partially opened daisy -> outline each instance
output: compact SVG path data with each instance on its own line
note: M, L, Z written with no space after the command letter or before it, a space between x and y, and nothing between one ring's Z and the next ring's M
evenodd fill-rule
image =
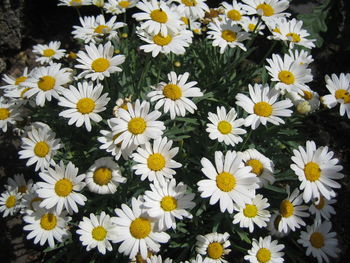
M160 243L167 243L171 237L167 233L155 231L154 226L156 220L149 217L144 209L143 210L141 201L133 197L131 201L131 208L125 204L121 204L121 208L114 209L117 216L113 218L113 222L116 226L115 242L121 242L118 252L129 256L130 259L134 258L139 252L144 260L147 258L148 250L155 252L159 252L160 248Z
M36 56L36 61L40 63L41 64L46 64L60 60L61 58L65 56L65 52L67 52L63 49L60 49L61 43L60 41L51 41L47 44L38 44L33 46L33 52Z
M66 212L58 213L52 209L47 210L42 208L34 211L30 213L23 217L24 224L23 231L30 231L28 235L27 234L27 239L34 239L34 244L38 244L38 243L42 246L47 242L52 249L55 245L55 241L61 243L71 235L68 229L68 223L71 219L71 217L68 217Z
M242 206L251 201L251 199L255 197L255 189L258 188L258 180L255 174L251 173L251 167L242 166L242 158L240 154L233 151L227 151L225 155L221 152L217 151L215 153L215 166L206 158L201 159L202 168L201 170L208 179L201 180L197 183L199 192L201 192L201 197L204 198L210 197L210 204L213 205L219 201L220 201L220 211L225 213L226 209L229 213L233 213L234 203Z
M97 47L93 42L85 46L85 51L80 50L77 55L78 56L77 60L80 64L75 65L76 68L84 70L76 77L81 78L92 78L92 81L98 80L102 80L106 77L110 77L113 73L122 71L122 69L118 66L125 62L125 55L119 55L113 56L114 52L114 47L110 41L106 42L104 45L100 43Z
M89 218L84 216L82 220L78 224L79 229L76 231L79 236L79 240L81 241L83 246L86 246L86 250L89 251L92 249L97 247L98 251L102 254L104 254L108 251L112 251L113 247L112 248L111 240L113 242L116 235L116 226L112 222L111 217L103 211L102 211L100 215L96 215L90 212Z
M242 118L237 119L237 114L234 108L231 108L227 114L225 107L221 106L222 107L217 107L217 114L210 112L208 114L208 118L211 123L208 123L206 131L209 133L209 138L212 140L218 140L219 142L223 142L227 145L234 146L244 140L239 136L246 133L246 130L239 127L244 125L245 120Z
M0 201L0 213L3 213L2 217L12 216L18 212L22 207L21 203L22 193L21 193L16 189L9 189L7 190L1 194Z
M30 178L27 182L23 174L15 174L12 179L10 176L7 181L8 187L6 188L13 190L11 189L16 189L19 193L24 194L31 190L31 189L33 185L33 180L31 179Z
M287 109L293 106L292 102L289 99L278 101L279 93L276 89L270 89L268 85L264 86L261 84L254 84L254 87L249 84L249 90L250 98L242 93L238 93L236 96L236 104L242 107L249 115L245 120L245 126L251 126L252 129L256 129L260 124L260 123L266 126L267 122L270 122L278 126L280 123L284 124L284 120L279 117L288 117L292 115L292 110Z
M181 220L184 218L192 219L192 214L188 210L192 209L196 205L193 201L195 194L191 193L186 193L188 187L181 182L176 185L175 179L171 179L164 182L159 182L155 180L153 184L149 184L152 191L146 191L144 195L144 206L147 211L148 215L159 220L156 225L158 230L166 230L170 228L176 229L176 219Z
M246 10L243 8L243 4L239 2L236 1L238 0L231 0L233 1L229 3L225 1L224 1L220 4L224 10L226 17L231 20L237 23L241 23L243 16L244 18L246 14Z
M43 199L38 197L38 195L37 191L39 188L37 184L36 183L24 194L23 195L21 199L22 207L21 213L25 214L29 214L33 211L37 209L40 209L40 203Z
M328 200L321 195L320 198L316 199L315 200L311 205L309 208L309 210L310 214L315 215L315 222L320 222L323 220L328 220L328 222L331 218L331 215L336 213L335 209L330 205L332 205L336 203L336 201L337 200L333 199Z
M287 230L287 232L279 231L279 224L282 217L278 211L274 211L271 216L270 220L267 225L267 229L270 234L271 235L277 238L282 238L288 235L290 231L290 229Z
M139 0L109 0L105 2L103 7L106 12L108 13L117 15L120 14L127 12L127 10L132 8L135 7Z
M83 181L85 179L85 175L78 175L78 168L74 164L70 162L65 166L61 159L60 163L54 166L54 169L50 167L44 172L40 172L40 177L45 181L36 183L41 188L37 190L39 197L43 199L40 204L40 207L48 209L54 208L58 215L65 209L67 210L69 214L76 213L78 212L78 208L77 204L81 205L85 205L86 197L79 192L84 188L85 184Z
M271 236L268 236L264 237L259 237L259 241L254 238L253 237L252 244L252 248L246 252L249 253L243 258L251 263L280 263L284 262L283 255L284 257L284 252L281 251L286 247L282 244L278 244L277 240L272 240Z
M97 84L95 85L91 82L85 82L78 82L76 87L71 85L70 87L62 92L62 96L59 97L59 101L58 105L63 107L70 108L59 113L59 116L70 119L69 120L67 125L71 125L75 123L76 127L80 127L84 124L85 128L90 132L92 128L91 124L91 120L95 122L99 122L103 119L98 113L104 111L110 99L107 93L102 94L103 88L102 84Z
M10 125L15 125L17 122L22 120L21 114L19 109L19 105L16 104L12 101L10 101L4 98L5 97L0 97L0 129L4 132L6 132L10 123Z
M16 77L10 75L4 74L3 73L2 81L7 85L0 86L0 89L3 90L6 97L17 98L21 97L21 92L25 88L19 85L28 78L30 74L30 72L28 72L28 67L23 68L23 72L20 76ZM13 93L17 94L17 96L12 95Z
M299 146L298 150L293 150L294 156L291 157L294 163L290 165L291 169L295 172L301 182L300 189L303 190L303 196L305 203L309 202L312 198L320 198L320 194L328 200L335 196L336 194L333 188L340 188L341 186L337 181L345 176L339 172L344 168L336 163L340 161L336 158L331 158L334 156L334 152L328 150L328 146L316 148L316 145L314 141L306 141L306 150L301 146Z
M310 254L315 258L317 258L318 263L322 263L324 261L328 263L330 262L329 256L330 257L334 258L338 257L340 250L338 246L338 241L336 237L336 232L331 232L332 224L328 221L324 221L321 225L316 223L310 226L306 226L306 231L301 231L300 238L297 242L304 246L306 249L306 255L309 256Z
M197 242L196 243L196 252L202 255L204 259L203 258L203 263L219 263L224 262L222 263L228 262L223 257L231 252L230 246L231 246L229 239L230 237L226 231L224 234L214 232L204 235L198 235L196 238Z
M287 0L242 0L242 2L246 5L243 5L243 7L246 11L248 15L252 15L256 14L261 16L261 18L265 21L273 20L280 17L289 17L291 13L284 12L289 6L289 1Z
M311 90L302 90L303 94L298 93L293 91L289 92L286 93L286 98L292 99L291 100L295 106L298 113L305 114L311 113L315 111L319 108L320 104L320 98L318 93L309 89Z
M209 8L207 4L206 5L206 0L176 0L172 1L175 2L179 3L178 7L178 11L179 13L183 13L186 17L192 17L196 19L199 19L204 18L205 12L209 12Z
M157 110L163 106L164 113L170 112L171 119L175 119L176 116L180 116L184 117L187 111L193 114L196 109L197 111L197 105L189 98L199 97L204 96L200 89L196 87L197 83L196 81L187 82L189 77L188 71L183 74L178 75L172 70L168 75L168 82L162 82L151 88L156 89L148 93L147 96L151 98L150 102L157 101L155 108Z

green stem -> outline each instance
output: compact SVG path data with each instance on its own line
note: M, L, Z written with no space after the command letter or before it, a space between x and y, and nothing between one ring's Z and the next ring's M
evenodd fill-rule
M277 41L274 41L272 45L271 45L269 49L265 54L265 55L261 60L258 65L259 65L259 67L261 66L266 59L266 58L270 56L277 43Z
M143 83L145 76L148 71L151 61L151 56L149 53L147 56L145 65L141 74L141 76L138 83L137 88L138 97L140 97L141 93L141 85L143 85Z
M245 148L244 147L249 139L251 135L253 130L251 128L250 130L241 147L240 151L241 151Z

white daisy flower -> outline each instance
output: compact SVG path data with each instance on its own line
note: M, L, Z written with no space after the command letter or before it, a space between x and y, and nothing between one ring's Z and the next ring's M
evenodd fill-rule
M90 5L92 4L92 0L59 0L58 6L63 6L78 7L86 5Z
M65 56L66 50L64 49L60 49L61 43L60 41L51 41L47 44L38 44L33 46L33 52L36 56L36 61L43 65L43 64L47 64L61 59L61 58Z
M135 7L139 0L109 0L104 4L104 8L107 13L114 14L116 15L124 13L129 9Z
M78 172L78 168L74 164L70 162L65 166L62 160L61 160L59 165L55 165L53 170L50 166L46 171L39 173L40 177L45 181L36 183L41 188L37 190L39 197L43 199L40 204L40 207L50 209L54 207L57 214L61 213L63 209L67 210L69 214L76 213L78 212L77 204L81 205L85 205L86 197L79 192L85 187L85 183L81 182L86 178L84 174L77 176Z
M334 108L339 102L340 106L340 114L342 117L346 113L348 118L350 118L350 93L349 95L350 89L350 73L345 74L341 73L338 78L337 74L332 74L331 77L327 75L325 76L326 86L328 90L331 94L326 95L322 97L322 103L326 105L329 108Z
M113 109L113 115L118 118L119 116L119 108L123 108L123 109L127 110L127 103L130 102L131 102L131 96L124 98L118 98L116 102L114 103L116 104Z
M18 212L21 208L22 206L20 201L22 197L22 194L15 189L9 189L7 190L1 194L0 201L0 213L3 213L3 217L12 216Z
M179 3L178 7L178 12L185 15L187 17L192 17L195 19L200 19L204 18L205 12L209 12L209 8L205 2L207 1L205 0L173 0L173 2L175 2Z
M149 185L152 191L145 191L144 198L144 206L149 216L158 219L157 225L157 229L160 231L170 229L168 228L176 229L176 219L180 219L187 218L192 219L192 214L186 210L192 209L195 205L193 201L195 194L186 194L187 186L181 182L176 185L175 179L171 179L163 182L154 181L154 183Z
M14 176L13 178L9 177L7 181L8 186L7 187L9 190L16 189L19 193L24 194L25 194L30 191L33 185L33 180L31 179L30 178L27 182L23 174L14 174Z
M226 3L228 2L223 1L220 5L224 10L224 13L227 18L237 23L240 23L245 16L246 15L246 11L244 10L243 5L242 3L235 1L237 0L232 0L232 4Z
M254 15L256 14L260 16L265 21L274 20L277 18L284 17L288 17L292 14L286 12L282 12L289 8L289 1L287 0L242 0L242 2L246 5L243 5L243 7L246 11L248 15Z
M288 98L292 101L296 108L298 113L305 114L312 113L318 109L320 105L320 98L318 93L311 90L311 89L309 90L302 90L303 94L303 95L293 91L289 92L286 93L286 98Z
M122 150L133 145L143 145L151 139L156 139L162 136L165 127L162 121L156 121L162 114L158 111L153 111L149 113L150 103L146 101L142 101L142 103L137 99L134 105L130 103L127 103L127 110L120 108L119 111L120 118L112 118L111 121L114 124L113 131L115 134L119 134L114 141L115 145L121 142L121 148Z
M300 50L294 49L296 50L289 50L289 56L293 59L295 63L307 66L311 64L314 60L312 56L308 51L304 50L303 49L299 51Z
M235 119L237 118L237 114L234 108L231 108L227 114L225 107L221 106L222 107L217 107L217 114L210 112L208 114L208 118L211 123L206 124L207 128L206 130L209 134L209 138L212 140L218 140L219 142L223 142L227 145L234 146L244 140L239 135L246 134L246 130L238 127L243 125L245 121L243 118Z
M261 23L259 23L259 19L256 17L243 17L241 23L240 23L244 31L250 33L254 32L260 35L264 35L263 31L265 28L266 27L265 24Z
M250 126L253 130L257 128L260 124L266 126L267 122L270 122L278 126L280 123L284 124L284 120L279 117L287 117L291 116L292 110L287 109L293 105L289 99L278 101L279 93L276 89L270 89L268 85L264 86L261 84L254 84L254 87L249 84L249 90L250 98L242 93L238 93L236 96L236 104L242 107L246 112L250 114L245 120L245 126Z
M65 89L65 85L72 81L71 68L61 68L61 64L52 63L51 65L45 67L41 67L35 68L32 72L31 76L19 85L29 88L24 95L29 98L35 95L36 105L43 107L46 101L51 101L52 97L58 99L60 93Z
M255 149L248 149L242 153L242 159L245 165L247 166L251 166L252 167L252 171L251 172L257 175L258 179L258 183L259 187L264 187L268 185L272 185L275 181L275 178L273 174L274 172L274 165L272 161L268 158L259 152Z
M42 247L47 241L51 248L55 247L55 239L60 243L62 242L70 236L67 225L71 218L67 216L66 212L64 211L58 215L55 210L38 209L22 217L25 224L23 228L24 231L29 231L31 232L27 235L27 239L34 239L34 244L40 243Z
M163 261L162 257L159 254L158 256L154 255L149 258L147 258L147 263L172 263L173 261L169 258L167 258Z
M308 217L309 213L303 211L308 209L308 207L304 205L301 205L303 201L302 196L297 188L290 194L289 186L288 185L287 190L288 197L281 202L279 210L281 218L278 225L278 231L282 232L287 233L290 228L293 232L294 231L301 226L305 226L305 222L303 221L301 217Z
M256 240L254 237L252 243L252 248L246 252L249 254L245 256L243 258L251 263L280 263L284 262L283 255L284 257L284 252L281 251L286 247L282 244L278 244L277 240L272 240L270 235L265 237L259 237L259 240Z
M24 193L21 200L22 206L22 208L21 213L25 214L29 214L33 211L39 208L40 208L40 202L44 199L40 198L39 197L37 191L39 188L36 182L25 194Z
M75 127L80 127L84 124L85 128L90 132L92 128L91 124L91 120L95 122L100 122L103 118L97 113L99 113L105 110L110 98L108 98L108 93L101 94L103 90L102 84L97 84L95 85L91 82L77 82L78 87L77 88L71 85L70 87L62 92L62 96L59 97L59 101L58 105L63 107L70 108L59 113L59 115L65 118L69 118L68 125L71 125L75 123Z
M336 203L336 201L337 200L333 199L328 200L321 195L320 194L320 198L315 200L310 206L309 209L310 214L315 215L315 222L319 222L319 223L324 219L328 221L330 220L331 216L331 214L336 214L336 212L334 208L331 205Z
M96 160L94 164L90 167L86 174L85 182L90 191L99 194L112 194L116 192L117 188L120 183L126 183L126 178L121 175L121 170L118 164L114 162L112 157L103 157Z
M252 233L254 230L254 224L256 224L259 228L266 227L267 223L270 219L271 215L267 209L270 205L266 197L264 199L262 195L258 194L247 203L243 206L240 206L234 203L234 210L238 212L234 216L232 223L235 224L239 223L241 228L249 228L249 232Z
M198 87L194 87L198 83L195 81L191 81L187 83L190 73L186 72L177 76L175 72L171 71L168 75L168 83L162 82L156 85L156 87L151 87L155 90L148 93L147 96L151 98L150 102L157 101L155 108L157 110L163 106L164 110L164 113L170 112L171 119L175 119L176 116L180 116L184 117L187 111L193 114L197 107L193 101L188 98L190 98L203 96L203 94Z
M286 233L278 230L280 221L282 217L279 212L275 211L274 211L270 219L270 220L267 225L267 228L270 234L270 235L274 236L278 238L282 238L288 235L290 231L290 229L288 229Z
M112 251L113 248L110 241L114 242L116 234L116 226L112 222L111 217L102 211L100 215L96 215L91 212L89 218L84 216L82 221L80 221L78 227L80 228L76 231L78 235L80 235L79 239L82 243L83 246L86 246L86 250L89 251L92 249L97 247L98 251L102 254L104 254L108 251Z
M154 229L154 225L155 221L147 215L145 211L141 209L142 205L141 201L133 197L131 201L132 208L129 208L126 204L122 204L120 209L118 208L114 210L117 215L118 216L113 218L116 229L115 242L122 242L119 247L118 252L129 256L130 259L134 258L138 252L140 253L143 259L147 259L148 249L154 252L159 252L160 248L160 243L168 243L170 237L166 232L156 232Z
M17 122L22 120L22 118L20 115L19 109L19 105L18 105L13 102L7 101L4 97L0 97L0 128L3 132L7 132L7 130L9 125L7 124L15 125Z
M306 149L300 146L299 146L298 150L293 150L294 155L291 158L294 164L289 165L298 177L299 181L301 181L300 190L303 190L303 196L305 203L309 202L313 198L319 198L321 194L328 200L335 196L336 194L332 188L340 188L341 186L336 180L343 178L343 174L339 173L343 167L336 164L340 161L336 158L331 158L334 156L334 152L328 150L328 146L316 148L314 141L306 141Z
M315 258L317 258L318 263L322 263L324 261L328 263L330 262L329 256L330 257L334 258L338 257L340 250L338 246L338 241L336 238L336 232L330 232L332 225L330 221L325 221L321 224L315 224L306 227L306 231L301 231L300 238L297 242L304 246L306 249L306 255L309 256L310 254Z
M213 205L219 201L220 201L220 208L221 212L225 212L226 209L230 214L233 213L233 204L236 203L242 206L251 201L251 199L255 197L255 190L258 186L257 182L258 180L255 174L251 173L251 167L242 166L242 158L241 154L232 151L227 151L225 155L221 152L217 151L215 153L215 166L206 158L201 159L202 168L201 170L208 179L201 180L196 184L199 186L198 191L201 192L201 197L204 198L210 197L210 204Z
M19 159L28 159L26 165L30 166L36 163L35 171L47 169L50 165L50 164L54 165L55 163L53 157L56 153L62 146L60 143L60 139L55 138L56 135L48 126L36 127L32 125L27 133L26 137L22 137L22 143L21 147L22 149L19 153Z
M110 77L113 73L122 71L122 69L118 66L125 62L125 55L119 55L113 56L114 52L114 47L110 41L106 42L108 43L96 45L94 43L90 43L90 45L85 45L85 51L80 50L77 54L77 60L80 64L75 65L75 67L84 70L76 77L81 78L92 78L92 81L98 80L102 80L106 77Z
M225 263L229 262L222 257L230 253L231 249L229 249L230 245L231 245L229 239L230 237L228 233L220 234L222 233L213 232L215 233L209 233L204 236L199 234L196 238L197 242L196 243L196 252L204 256L203 263Z
M28 78L31 73L28 73L28 67L25 67L22 74L18 77L14 77L10 75L4 74L1 80L7 84L3 86L0 86L0 89L4 90L4 96L11 98L20 98L22 93L22 91L26 88L19 85L23 82Z

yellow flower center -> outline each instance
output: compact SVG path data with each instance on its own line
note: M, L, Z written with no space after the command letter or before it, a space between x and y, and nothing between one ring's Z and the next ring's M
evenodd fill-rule
M15 83L15 85L18 85L27 79L27 77L26 76L23 76L16 78Z
M228 134L232 132L232 126L229 122L225 121L221 121L219 122L217 127L219 131L223 134Z
M189 25L189 19L186 17L181 17L181 20L187 25Z
M238 11L234 9L231 10L227 12L227 17L234 21L238 21L241 20L241 13Z
M65 197L69 195L72 191L73 189L73 185L71 181L69 179L63 178L55 183L55 191L57 195L61 197Z
M294 211L294 207L292 203L288 200L283 200L280 205L280 212L281 216L287 218L293 215Z
M110 32L110 28L108 26L104 25L101 25L97 26L94 30L95 33L100 34L105 34Z
M83 114L88 114L92 112L95 108L95 101L90 98L83 98L79 100L76 105L78 111Z
M259 102L254 105L254 113L257 115L264 117L269 117L272 113L273 110L272 107L269 103L263 102Z
M215 259L219 259L223 255L224 249L222 244L218 242L213 242L209 244L207 248L207 253L210 258Z
M350 96L349 91L342 89L338 89L338 91L337 89L335 93L335 97L338 101L338 99L343 99L344 101L344 103L348 103L350 102L349 99Z
M228 192L234 189L236 184L236 180L234 176L230 173L226 172L221 172L223 173L218 174L216 178L216 182L217 186L221 191Z
M5 203L5 204L7 208L11 208L15 206L16 204L16 196L12 195L10 195L7 199Z
M177 201L174 197L170 196L164 196L161 201L161 206L164 211L168 211L168 212L173 210L177 208Z
M10 111L6 108L0 108L0 120L4 120L8 118L9 118L10 114Z
M247 167L248 166L251 166L252 168L252 173L257 174L255 175L260 176L262 173L264 169L263 165L259 160L255 159L251 159L246 162Z
M149 169L155 171L159 171L163 169L165 167L166 161L162 154L157 153L153 153L155 154L150 155L147 160L147 164Z
M279 28L277 27L273 29L273 33L274 32L281 34L281 32Z
M256 25L251 23L248 25L249 32L250 31L254 31L256 27Z
M32 88L26 87L28 88L24 88L21 92L20 96L21 98L25 98L25 93Z
M68 58L74 60L77 58L77 53L71 51L70 53L69 51Z
M195 0L181 0L182 3L187 6L195 6L197 3L197 1Z
M260 248L257 253L256 256L257 259L259 263L264 263L268 262L271 258L271 253L269 249L265 248Z
M43 51L43 55L46 57L50 57L55 55L56 54L55 50L48 48L50 49L46 49Z
M82 0L71 0L70 3L71 6L81 6L82 4Z
M57 218L54 214L48 213L46 214L45 214L41 217L40 222L41 228L45 230L51 230L55 228L57 224Z
M97 169L96 169L93 174L93 179L95 183L101 186L106 185L110 182L112 177L112 173L111 169L110 169L106 167L101 167Z
M130 6L130 2L128 1L120 1L119 4L120 7L124 8L128 8Z
M318 249L319 249L324 246L324 237L322 233L318 232L313 232L315 233L311 234L310 238L310 242L312 246Z
M98 226L98 227L93 228L92 232L92 236L95 240L100 241L104 240L105 239L107 234L107 230L103 227L102 226Z
M172 100L178 100L182 95L182 90L178 85L172 84L167 84L163 89L163 95L168 98Z
M139 217L132 221L132 222L130 225L130 232L133 237L137 239L143 239L147 237L151 232L151 224L149 220L145 218Z
M313 96L312 92L304 90L303 91L303 95L304 93L303 98L306 100L310 100L314 97Z
M246 204L246 206L243 210L244 217L245 216L249 218L257 217L256 216L258 212L258 210L256 206L256 205Z
M39 89L44 90L42 91L47 91L53 89L55 87L56 79L50 76L44 76L40 78L37 84L38 84Z
M142 118L138 117L136 117L132 119L128 122L128 129L132 134L137 135L143 133L145 130L147 125L146 121Z
M222 32L222 38L228 42L232 42L236 41L237 34L234 32L230 30L225 30L223 31Z
M18 192L23 193L23 194L27 192L27 186L25 185L21 186L18 187Z
M34 148L34 152L36 156L43 158L44 157L48 154L50 149L49 145L45 142L43 141L39 141L41 142L37 142Z
M169 20L168 19L167 13L160 9L155 9L157 10L153 10L150 14L151 19L154 21L161 23L165 23Z
M321 210L322 210L325 205L325 198L322 196L321 195L317 205L317 202L314 202L314 204L316 208L316 209Z
M109 67L110 66L110 62L107 59L103 58L98 58L93 61L91 66L93 71L98 72L102 72L106 71Z
M274 10L272 6L268 4L264 3L263 4L259 4L256 8L257 12L258 10L262 10L263 12L263 16L272 16L274 14Z
M304 170L304 171L306 179L312 182L313 182L319 179L321 175L321 170L318 164L313 162L309 162L305 165Z
M287 85L293 84L295 82L295 78L292 72L285 70L279 72L278 77L280 81Z
M170 36L171 35L163 36L159 34L158 34L153 37L153 42L158 45L160 46L164 46L169 44L172 40L172 37Z
M299 34L293 33L292 32L285 35L288 37L291 37L291 41L296 43L300 42L301 39Z

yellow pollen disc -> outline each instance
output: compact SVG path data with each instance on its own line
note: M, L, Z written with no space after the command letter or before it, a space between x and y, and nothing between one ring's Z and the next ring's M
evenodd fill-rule
M110 169L106 167L101 167L97 169L96 169L93 174L93 179L95 183L101 186L106 185L110 182L112 177L112 173L111 169Z
M93 228L92 233L91 233L93 238L98 241L101 241L105 239L107 234L107 230L103 227L102 226L98 226L98 227Z
M57 53L52 49L46 49L43 51L43 55L46 57L50 57L55 55Z
M143 239L147 237L151 232L151 224L149 220L145 218L139 217L132 221L132 222L130 225L130 232L133 237L137 239Z
M124 102L123 104L119 106L119 107L123 109L128 110L127 102Z
M172 37L170 36L171 35L163 36L159 34L158 34L153 37L153 42L158 45L160 46L164 46L169 44L172 40Z
M16 204L16 196L12 195L8 197L5 203L5 204L7 208L11 208L15 206Z
M278 229L278 227L280 222L282 218L282 217L283 216L280 215L276 216L276 217L274 221L274 226L277 231Z
M50 213L47 213L42 216L40 220L40 224L42 228L42 229L47 230L51 230L55 228L57 224L57 217L54 215Z
M174 197L170 196L166 196L162 198L161 202L161 206L164 211L168 211L168 212L173 210L177 208L177 201Z
M277 26L274 30L273 28L273 32L275 32L281 34L281 32L279 28Z
M74 60L77 58L77 53L71 51L68 55L68 58Z
M47 91L53 89L55 87L56 79L50 76L44 76L40 78L37 84L38 84L39 89L44 90L42 91Z
M293 33L289 33L285 35L288 37L291 37L292 39L291 41L296 43L300 42L301 39L299 34Z
M182 90L178 85L172 84L167 84L163 89L163 94L165 97L175 101L182 97Z
M312 246L318 249L322 248L324 245L324 237L322 233L318 232L313 232L315 233L311 234L310 238L310 242Z
M304 171L306 179L312 182L313 182L319 179L321 175L321 170L318 164L313 162L309 162L305 165L304 170Z
M50 149L49 145L45 142L43 141L39 141L41 142L37 142L34 148L34 152L36 156L43 158L44 157L48 154Z
M70 3L71 6L78 6L82 5L82 0L71 0Z
M228 10L227 17L234 21L237 21L241 20L241 13L238 11L233 9L229 11Z
M303 90L303 95L304 93L303 98L306 100L311 100L313 98L313 94L309 91Z
M314 202L315 207L319 210L322 210L325 205L325 198L322 196L320 196L320 198L317 205L317 202Z
M181 17L181 20L187 25L189 25L189 21L187 17Z
M262 173L264 169L263 165L259 160L255 159L251 159L246 162L246 166L251 166L252 168L252 173L257 174L255 175L260 176Z
M88 114L94 111L96 105L95 104L94 100L93 100L90 98L83 98L79 100L76 105L78 111L83 114Z
M256 216L258 212L258 210L256 206L256 205L246 204L246 206L243 210L244 217L245 216L249 218L257 217Z
M187 6L195 6L197 3L197 1L195 0L181 0L182 3Z
M157 10L153 10L150 14L151 19L154 21L161 23L165 23L169 20L168 19L167 13L160 9L155 9Z
M350 103L350 94L348 93L344 95L343 102L345 104Z
M147 125L146 121L142 118L138 117L136 117L132 119L128 122L128 128L129 132L130 132L134 135L142 134L145 130L147 126Z
M220 121L218 124L217 129L223 134L228 134L232 132L232 126L229 122L225 121Z
M292 72L285 70L283 70L279 72L278 77L280 81L287 85L294 84L295 80L295 78Z
M69 179L63 178L55 183L55 191L57 195L61 197L65 197L69 195L72 191L73 189L73 185L71 181Z
M21 186L18 187L18 192L23 193L23 194L27 192L27 186L25 185Z
M256 25L251 23L248 25L249 32L250 31L254 31L256 27Z
M163 169L165 167L166 161L163 155L158 153L153 153L155 154L150 155L147 160L147 165L150 170L155 171L159 171Z
M9 118L10 114L10 111L6 108L0 108L0 120L4 120L8 118Z
M128 8L130 6L130 2L128 1L120 1L119 4L120 7L124 8Z
M216 182L217 186L221 191L228 192L234 189L236 184L236 180L234 176L230 173L226 172L221 172L223 173L218 174L216 178Z
M110 62L107 59L103 58L97 58L99 59L95 59L92 63L91 68L96 72L102 72L106 71L109 67L110 66Z
M110 32L110 28L108 26L104 25L101 25L97 26L94 30L95 33L101 34L105 34Z
M283 200L280 205L280 212L281 216L287 218L293 215L294 213L294 207L292 203L288 200Z
M268 262L271 258L271 253L269 249L265 248L260 248L257 253L256 256L257 259L259 263L264 263Z
M213 242L209 244L207 248L207 253L210 258L215 259L219 259L223 255L224 249L222 244L218 242Z
M29 87L25 88L21 91L20 97L23 98L25 98L25 93L32 88L27 88Z
M272 6L268 4L264 3L263 4L259 4L256 8L256 10L260 10L259 9L263 11L263 16L272 16L274 14L274 10Z
M232 42L236 41L237 34L234 32L230 30L225 30L223 31L222 32L222 38L228 42Z
M269 103L263 102L259 102L254 105L254 113L257 115L264 117L269 117L272 113L273 109L271 105Z
M335 94L335 98L337 99L341 99L345 100L345 97L348 96L349 96L349 92L347 90L341 89L337 89L339 90L336 90Z
M19 85L19 84L27 79L27 77L26 76L22 76L17 78L16 77L15 84L15 85Z

